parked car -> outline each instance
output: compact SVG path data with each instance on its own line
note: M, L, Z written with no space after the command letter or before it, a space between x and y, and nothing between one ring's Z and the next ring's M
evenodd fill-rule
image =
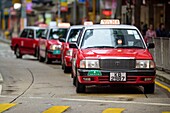
M149 51L150 48L154 48L154 44L150 43L146 44L139 30L135 26L127 25L120 25L118 20L102 20L101 23L105 25L99 25L85 26L81 34L77 39L77 43L69 43L70 48L74 48L72 59L72 71L73 83L76 87L76 93L82 93L86 92L86 86L91 85L126 85L124 86L131 85L144 86L144 93L154 93L155 87L155 78L156 72L154 59Z
M39 41L39 61L41 62L45 61L46 64L51 63L56 60L61 61L61 50L62 42L59 41L59 38L66 38L67 33L68 29L71 26L57 26L59 27L55 26L57 27L49 27L44 33L41 37Z
M38 41L41 36L43 31L45 31L46 27L42 27L28 26L29 27L25 27L21 32L18 37L13 37L11 41L11 45L10 45L12 50L13 50L16 56L16 58L22 58L22 56L27 54L28 55L32 55L36 57L38 57Z

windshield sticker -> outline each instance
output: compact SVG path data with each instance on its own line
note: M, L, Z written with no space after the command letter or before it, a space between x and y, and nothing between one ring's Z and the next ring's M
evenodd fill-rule
M136 35L138 34L136 30L133 30L133 34Z
M135 37L135 39L140 39L139 35L134 35Z

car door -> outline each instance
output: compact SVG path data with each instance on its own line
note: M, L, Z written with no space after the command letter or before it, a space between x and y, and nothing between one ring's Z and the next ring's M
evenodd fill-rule
M27 38L29 30L25 28L21 33L19 37L20 37L20 45L19 43L21 53L23 54L27 53L26 42L27 42Z
M24 42L25 47L27 52L27 54L34 55L35 53L35 48L36 44L35 39L35 34L34 29L28 29L28 33L27 37Z

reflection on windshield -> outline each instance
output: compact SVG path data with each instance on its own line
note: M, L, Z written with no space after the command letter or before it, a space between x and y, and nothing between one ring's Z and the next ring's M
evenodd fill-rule
M113 29L110 28L106 29L94 29L86 30L83 39L82 43L81 48L93 48L91 47L98 48L145 48L142 38L139 34L138 31L134 30L122 29Z
M82 29L72 29L70 32L70 34L68 38L68 42L76 42L78 37L81 30Z
M42 33L46 30L44 29L40 29L36 30L36 38L40 38L42 35Z
M50 30L49 39L53 39L66 38L67 30L68 29L60 28L58 29L52 29Z

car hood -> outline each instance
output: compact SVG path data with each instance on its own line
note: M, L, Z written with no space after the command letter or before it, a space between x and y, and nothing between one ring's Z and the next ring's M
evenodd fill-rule
M49 44L52 45L62 45L62 43L58 40L49 40Z
M92 48L88 49L82 49L81 52L82 56L86 59L92 59L109 58L107 59L112 58L114 58L127 59L125 58L130 59L128 58L135 59L153 59L151 54L150 53L147 49L107 49L109 48L105 49Z

